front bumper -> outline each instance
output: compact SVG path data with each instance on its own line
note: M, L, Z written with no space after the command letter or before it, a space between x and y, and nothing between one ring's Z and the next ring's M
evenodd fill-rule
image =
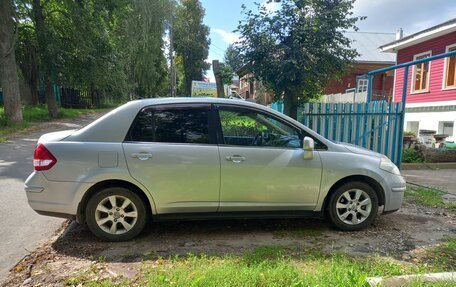
M405 190L406 190L406 183L405 179L401 176L388 173L384 173L384 180L383 187L385 191L385 203L383 211L384 214L390 213L399 210L402 204Z
M81 200L80 195L84 193L79 191L81 191L90 189L91 183L71 182L48 181L42 172L35 171L26 179L24 186L29 205L40 214L62 217L76 216L78 204ZM62 214L62 216L58 216L58 214Z

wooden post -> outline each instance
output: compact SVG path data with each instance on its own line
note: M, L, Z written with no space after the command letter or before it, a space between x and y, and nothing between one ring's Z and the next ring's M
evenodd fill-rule
M212 64L213 70L214 75L215 77L217 89L217 97L220 98L225 98L224 87L221 77L220 72L220 64L218 60L213 60Z

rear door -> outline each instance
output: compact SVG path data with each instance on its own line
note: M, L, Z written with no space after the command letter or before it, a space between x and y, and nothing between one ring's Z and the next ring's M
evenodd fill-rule
M146 186L153 196L158 214L159 213L216 212L219 203L220 165L218 149L213 131L210 127L211 105L190 105L166 105L149 107L145 108L140 112L132 126L123 145L125 155L131 176Z

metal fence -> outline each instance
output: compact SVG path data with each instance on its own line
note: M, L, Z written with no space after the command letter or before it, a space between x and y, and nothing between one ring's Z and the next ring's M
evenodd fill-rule
M100 106L100 96L98 92L92 91L83 90L79 90L68 88L61 87L59 90L61 106L67 108L94 108Z
M301 106L298 110L298 120L305 125L326 138L331 140L355 144L383 154L389 157L395 164L400 165L401 157L400 148L402 144L402 131L401 120L403 107L403 103L389 103L385 101L377 101L368 103L308 103ZM274 103L273 108L283 113L283 103Z

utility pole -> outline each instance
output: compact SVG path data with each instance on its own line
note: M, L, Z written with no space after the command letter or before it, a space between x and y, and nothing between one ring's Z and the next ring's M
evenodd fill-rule
M174 25L174 11L175 3L174 0L170 1L170 7L169 28L169 55L170 69L169 73L170 85L170 89L169 93L171 97L176 97L176 70L174 60L174 42L173 38L174 32L173 33Z
M217 89L217 97L219 98L223 98L225 97L224 90L224 86L221 78L220 71L220 65L219 60L213 60L212 64L213 70L214 75L215 77Z

